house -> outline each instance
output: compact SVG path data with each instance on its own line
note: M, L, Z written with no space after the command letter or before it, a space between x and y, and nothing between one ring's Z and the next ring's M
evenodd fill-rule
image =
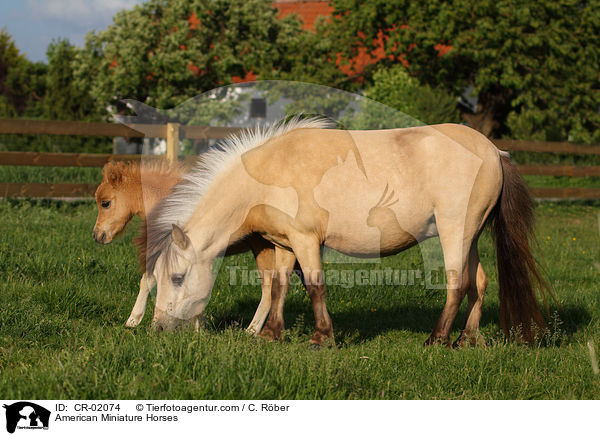
M316 21L319 16L329 17L333 12L334 8L330 5L328 0L307 1L289 0L276 0L271 4L280 11L279 17L281 18L294 13L300 16L304 23L303 28L307 30L312 30Z

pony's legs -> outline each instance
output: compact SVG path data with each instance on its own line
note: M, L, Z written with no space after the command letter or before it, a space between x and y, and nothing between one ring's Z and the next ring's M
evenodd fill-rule
M144 273L140 281L140 287L138 295L136 301L129 318L126 323L126 327L132 328L137 326L141 321L145 313L148 297L149 293L156 283L155 279L153 275L149 276L145 273Z
M320 256L320 245L308 237L299 244L295 244L294 251L297 257L303 272L305 281L313 307L316 326L315 332L310 342L316 346L323 345L327 340L333 345L334 343L332 323L326 307L326 291L324 281L324 273L322 267Z
M285 300L289 286L290 276L296 260L294 253L276 246L275 251L275 270L272 281L271 291L271 311L266 323L260 332L260 336L273 340L280 340L284 325L284 321L283 312Z
M468 303L465 325L458 339L455 341L454 346L463 346L467 344L476 345L483 339L479 333L479 324L481 317L483 300L487 286L487 277L483 268L480 262L477 247L477 241L474 241L469 257L467 269L468 269L468 285L467 289Z
M438 219L437 225L443 252L447 279L447 299L441 315L425 345L430 345L438 343L450 346L449 334L461 303L468 289L469 284L468 275L468 258L470 250L476 231L470 231L467 225L458 225L450 220Z
M268 247L264 245L259 246L251 241L252 249L257 265L261 280L261 299L259 305L255 314L247 329L249 333L256 335L260 332L271 308L272 297L271 292L275 258L275 249L271 246Z

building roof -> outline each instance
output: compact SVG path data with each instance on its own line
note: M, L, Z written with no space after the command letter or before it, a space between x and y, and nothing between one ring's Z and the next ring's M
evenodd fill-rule
M327 0L323 1L309 1L287 0L276 0L271 4L280 11L279 17L281 18L294 13L300 16L303 21L303 28L309 30L313 29L316 21L319 16L329 17L334 10Z

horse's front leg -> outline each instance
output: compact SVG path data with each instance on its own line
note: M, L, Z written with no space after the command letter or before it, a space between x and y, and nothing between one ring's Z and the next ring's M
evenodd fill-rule
M140 287L138 295L130 316L126 323L126 327L132 328L137 326L141 321L145 313L148 297L151 290L155 285L156 281L153 275L148 276L145 272L141 279L140 283Z
M260 332L271 308L271 302L272 298L271 293L275 259L275 251L273 245L265 246L267 245L257 246L251 242L253 254L254 254L261 280L261 289L262 293L260 302L255 314L247 330L251 334L256 335Z

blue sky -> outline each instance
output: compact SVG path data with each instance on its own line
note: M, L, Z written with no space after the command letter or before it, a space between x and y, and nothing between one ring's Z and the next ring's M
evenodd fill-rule
M46 61L46 48L53 39L62 38L67 38L76 45L83 45L87 33L91 30L101 30L107 27L112 21L112 16L119 10L132 7L142 0L0 0L0 28L5 27L12 36L18 48L32 61Z

